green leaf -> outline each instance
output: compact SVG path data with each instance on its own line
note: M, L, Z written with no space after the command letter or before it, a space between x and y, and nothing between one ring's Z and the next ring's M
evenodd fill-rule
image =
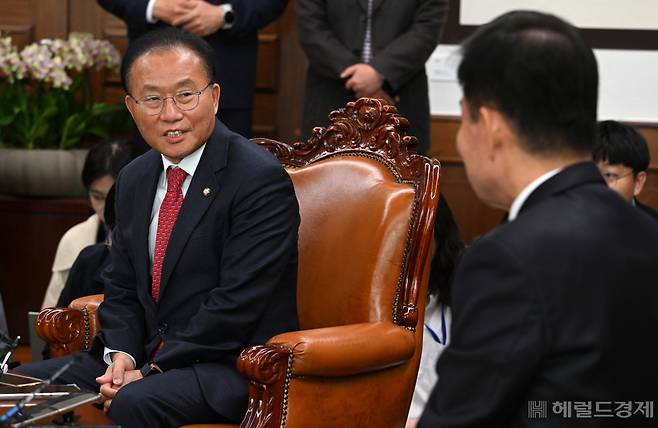
M0 118L0 127L4 127L9 125L13 122L15 118L15 114L10 114L12 115L4 115L1 117Z

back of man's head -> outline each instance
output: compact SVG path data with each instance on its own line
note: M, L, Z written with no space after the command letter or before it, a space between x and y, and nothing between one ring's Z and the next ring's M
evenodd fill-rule
M611 165L623 165L632 169L635 175L648 169L650 161L650 156L646 140L632 127L613 120L600 121L597 127L597 138L596 143L592 151L593 160L597 162L606 162Z
M494 108L505 116L515 130L525 150L535 154L589 153L594 142L597 111L598 75L596 60L591 49L576 28L554 16L536 12L517 11L506 13L480 28L462 46L462 59L458 72L459 80L463 88L464 98L475 121L480 106Z

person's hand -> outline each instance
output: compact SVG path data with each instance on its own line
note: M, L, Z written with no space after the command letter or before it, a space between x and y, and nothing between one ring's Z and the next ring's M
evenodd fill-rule
M134 381L142 378L141 372L134 367L131 359L125 354L117 352L112 355L112 362L108 367L104 375L96 378L96 382L100 385L100 391L104 400L104 409L106 412L109 408L113 399L120 388Z
M170 25L176 25L172 23L180 17L184 15L194 7L195 0L156 0L153 10L153 17Z
M202 0L188 0L192 6L183 13L176 17L171 23L171 25L180 27L189 32L197 35L203 37L207 36L216 32L224 25L224 15L223 8L219 5L214 5Z
M345 86L346 89L354 92L359 96L371 96L381 89L383 82L383 78L373 67L368 64L362 63L358 63L348 67L341 73L340 77L346 79Z

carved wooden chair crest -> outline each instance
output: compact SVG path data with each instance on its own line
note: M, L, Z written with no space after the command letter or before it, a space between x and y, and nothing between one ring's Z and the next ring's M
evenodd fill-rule
M409 151L416 138L406 135L408 121L397 114L396 108L375 99L362 98L331 114L328 128L315 128L309 142L288 144L265 139L252 140L277 156L292 177L300 206L301 219L299 245L298 306L301 330L275 336L265 344L245 349L238 360L238 369L250 382L248 409L241 426L245 428L350 427L403 427L412 396L422 347L422 326L435 214L438 198L439 166L437 162Z

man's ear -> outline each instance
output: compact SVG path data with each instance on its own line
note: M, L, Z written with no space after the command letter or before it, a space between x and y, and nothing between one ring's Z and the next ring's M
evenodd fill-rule
M634 178L634 186L633 195L636 197L640 194L643 188L647 178L647 173L644 171L640 171Z
M213 100L214 112L216 114L217 114L221 92L220 84L214 83L211 88L211 92Z
M124 102L132 117L136 123L134 111L135 105L130 96L128 95L127 94L124 98Z
M479 107L479 118L482 122L482 128L484 132L485 141L483 142L487 148L489 156L493 156L503 148L509 137L510 128L506 119L498 110L484 106Z

